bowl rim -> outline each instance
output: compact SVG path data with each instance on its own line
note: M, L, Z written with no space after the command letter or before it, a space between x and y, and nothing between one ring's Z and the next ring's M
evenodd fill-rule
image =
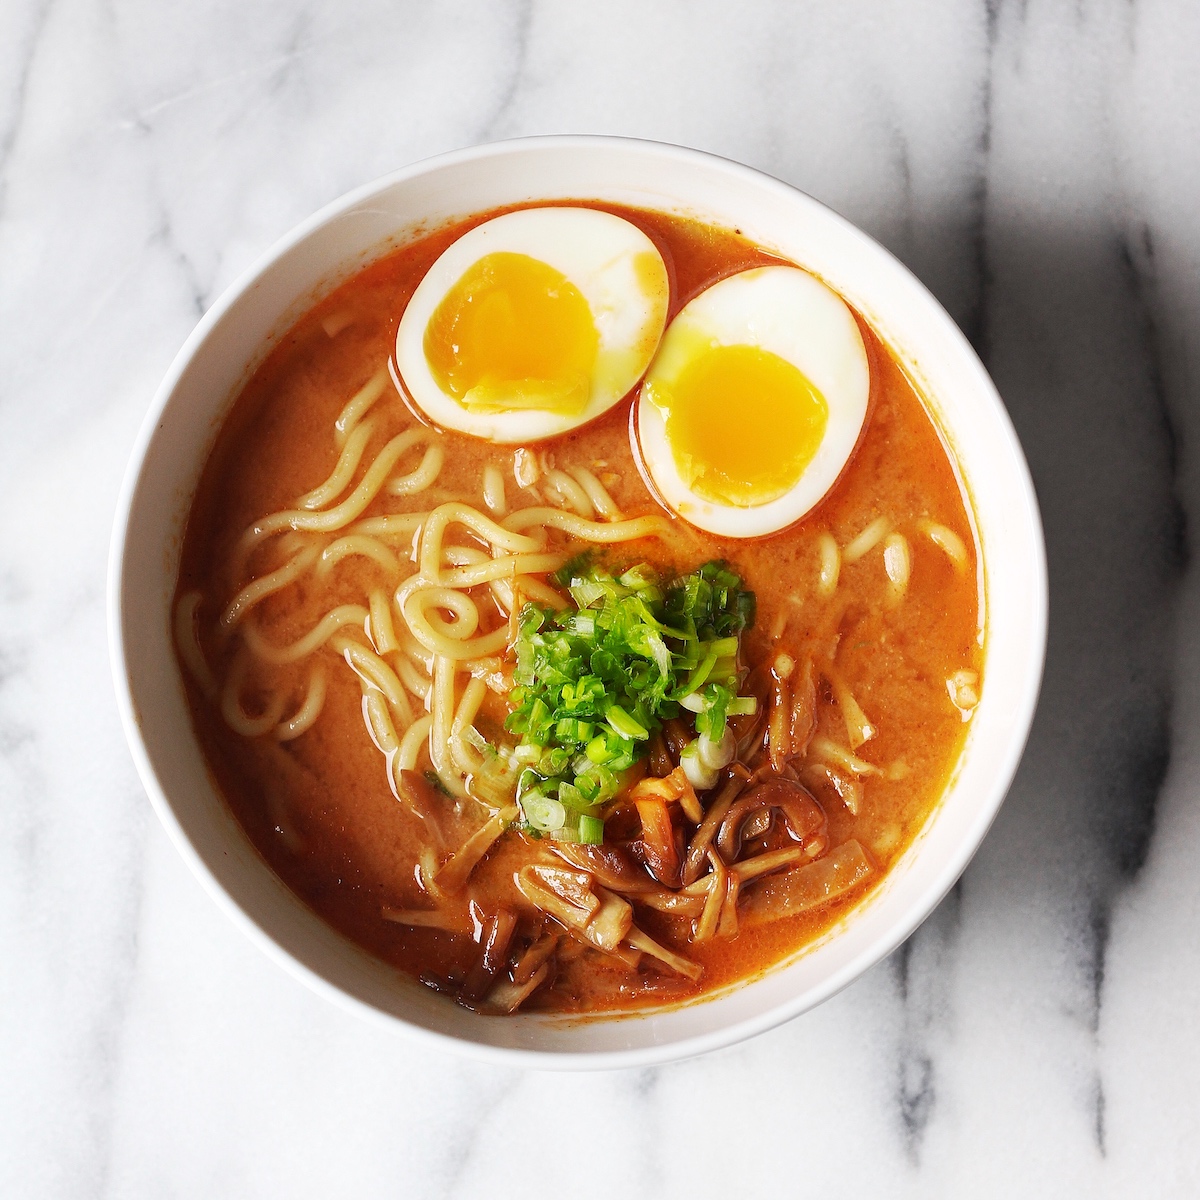
M342 1009L430 1046L505 1067L563 1070L599 1070L654 1066L695 1056L749 1039L825 1002L899 947L944 899L976 853L1008 793L1030 733L1045 665L1049 596L1044 532L1032 478L1012 422L990 376L962 331L924 284L888 249L824 203L772 175L717 154L649 139L590 134L553 134L484 143L428 157L378 177L339 196L290 229L253 260L220 294L184 341L153 396L133 444L118 495L108 557L106 599L109 657L121 724L141 783L170 840L207 893L242 932L288 973ZM704 1032L642 1047L589 1051L549 1050L491 1044L424 1027L348 993L283 948L224 888L188 837L155 770L142 735L126 659L123 588L124 565L133 507L151 444L167 406L189 364L227 311L275 264L316 231L381 192L428 173L466 163L539 150L575 150L603 147L716 166L745 183L813 204L875 254L884 255L932 305L945 335L965 349L980 397L989 401L1016 471L1014 480L1035 551L1029 565L1031 593L1029 643L1036 670L1031 671L1012 715L1013 728L990 799L979 805L956 847L903 918L819 983L760 1013Z

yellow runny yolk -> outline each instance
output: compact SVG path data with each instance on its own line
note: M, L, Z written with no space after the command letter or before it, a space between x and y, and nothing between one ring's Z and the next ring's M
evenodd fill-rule
M450 288L430 318L424 337L424 353L437 384L469 410L482 412L533 408L577 416L587 406L600 338L587 301L578 288L552 266L526 255L499 251L481 258Z
M705 345L691 346L672 380L655 379L647 396L664 415L667 437L680 477L693 492L712 503L752 508L776 499L794 487L820 447L829 416L826 399L796 366L771 352L752 345Z

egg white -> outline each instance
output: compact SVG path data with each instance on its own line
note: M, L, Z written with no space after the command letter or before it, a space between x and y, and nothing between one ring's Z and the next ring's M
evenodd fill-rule
M843 470L858 440L867 411L870 385L869 366L861 334L849 308L837 294L806 271L786 265L751 269L717 282L688 303L672 321L643 383L637 409L637 425L642 461L655 487L668 507L693 525L719 536L744 538L767 535L796 522L820 502ZM667 434L665 415L647 396L655 381L667 387L690 360L698 341L713 346L751 345L773 353L798 368L824 396L828 407L827 428L815 455L793 487L784 495L763 504L745 507L721 504L695 494L679 473ZM737 410L730 410L729 421L737 422Z
M655 354L665 325L669 296L667 268L650 237L619 216L592 209L555 207L518 210L479 225L454 242L433 264L413 294L400 320L396 344L396 365L403 384L414 402L434 424L500 443L518 443L552 438L594 419L613 406L634 387ZM446 294L470 267L487 255L499 252L523 253L556 269L578 289L589 305L598 334L598 351L588 402L580 414L564 414L535 409L488 413L472 412L440 387L430 371L424 349L424 336L430 319Z

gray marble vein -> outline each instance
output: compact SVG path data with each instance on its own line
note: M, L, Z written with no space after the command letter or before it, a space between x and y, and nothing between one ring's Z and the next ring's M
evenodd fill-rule
M1200 600L1192 554L1200 497L1200 151L1200 9L1181 0L925 0L909 5L641 0L594 6L534 2L150 4L147 0L10 0L0 11L0 911L0 1196L694 1196L788 1194L920 1196L1193 1196L1200 1192L1200 937ZM699 146L771 171L843 212L908 262L962 325L992 371L1030 459L1046 523L1053 591L1047 680L1028 751L1001 817L959 886L902 950L820 1009L748 1044L654 1071L559 1077L503 1070L440 1055L356 1021L311 995L253 949L201 892L147 810L116 720L104 641L102 573L122 466L155 385L198 316L273 239L343 190L419 157L490 138L545 132L614 132Z

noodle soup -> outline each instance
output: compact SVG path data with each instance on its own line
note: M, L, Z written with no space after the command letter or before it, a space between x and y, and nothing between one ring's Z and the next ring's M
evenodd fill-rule
M685 481L707 506L684 511L654 461L645 387L635 386L592 415L589 396L537 394L562 431L512 440L495 417L529 414L496 400L494 375L472 382L461 409L494 437L431 421L403 361L403 317L445 254L501 214L484 214L421 239L372 265L321 302L290 331L237 397L206 467L187 526L175 605L175 632L197 732L211 770L237 819L274 871L325 920L380 958L482 1012L604 1012L686 1000L750 977L809 945L882 881L929 816L954 769L979 692L982 655L975 542L953 463L911 382L864 320L850 318L866 366L862 412L836 476L799 518L766 534L706 528L789 501L812 466L806 459L783 495L743 502L697 471ZM678 316L720 283L787 267L731 232L647 211L576 205L622 219L662 256L665 283L648 379L671 379L661 365ZM769 454L746 430L754 422L730 400L727 440ZM825 385L816 424L836 435L839 413ZM792 381L773 350L756 358L779 377L786 406ZM456 330L466 311L434 308ZM500 258L483 288L516 264Z

